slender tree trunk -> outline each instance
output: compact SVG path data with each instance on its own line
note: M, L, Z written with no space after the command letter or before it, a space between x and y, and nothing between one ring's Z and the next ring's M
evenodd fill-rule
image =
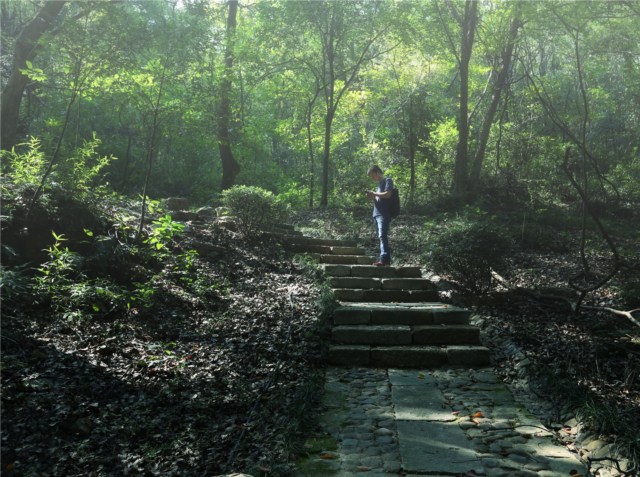
M493 85L492 99L484 118L472 167L469 184L471 190L475 192L480 178L482 167L490 132L501 97L502 91L507 87L514 47L521 23L517 9L510 26L508 42L501 54L502 66Z
M410 95L408 106L408 150L410 169L409 199L407 204L413 205L415 196L416 182L415 158L417 146L417 138L414 129L412 97Z
M328 203L328 190L329 168L330 151L331 143L332 123L334 118L335 112L333 108L329 108L325 117L325 125L324 144L323 159L322 182L322 192L320 204L321 207L327 207Z
M133 135L129 132L128 136L127 151L126 149L125 160L122 175L121 174L120 188L121 192L125 192L128 181L129 175L129 168L131 160L131 153L132 141Z
M37 54L42 36L50 29L53 22L64 6L67 1L51 0L45 2L35 17L25 26L17 37L11 72L10 76L1 94L0 125L0 148L10 151L17 141L17 136L20 107L24 91L29 79L20 71L27 67L27 62L33 61Z
M315 189L314 191L315 179L315 157L312 138L312 117L313 107L317 98L318 98L320 91L318 82L316 82L316 91L313 99L308 102L306 119L307 139L310 163L309 190L309 208L313 208L314 204L314 197Z
M240 171L240 167L235 159L231 146L230 128L231 118L231 97L234 55L235 36L237 21L238 0L229 0L226 34L225 60L224 72L220 84L218 110L217 139L222 167L222 180L221 189L224 190L233 186L236 178Z
M138 229L136 237L136 241L140 239L143 229L146 212L147 192L153 165L157 152L157 146L159 130L159 124L160 104L162 99L165 81L168 58L167 56L164 63L157 97L153 113L152 127L147 156L147 170L144 183L142 196L141 215Z
M473 47L477 15L477 1L473 0L467 0L465 4L465 9L461 25L461 50L459 67L460 79L460 98L458 124L458 141L454 171L454 177L453 190L456 195L465 195L468 191L468 176L469 160L468 156L469 126L468 113L469 65Z

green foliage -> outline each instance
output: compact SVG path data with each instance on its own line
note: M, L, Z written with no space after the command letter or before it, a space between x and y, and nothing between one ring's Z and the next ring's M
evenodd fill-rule
M75 149L70 156L60 163L54 172L52 178L58 181L64 189L70 191L72 195L80 198L85 197L90 193L95 196L104 174L104 170L114 158L111 156L100 156L98 149L101 143L94 133L91 140L84 141L82 146Z
M260 232L272 229L276 223L280 223L286 220L286 206L281 202L277 201L273 193L262 188L251 186L235 186L222 192L222 201L223 205L229 208L232 215L237 218L240 230L246 237L256 237Z
M81 275L79 270L81 259L77 253L69 250L68 246L63 246L63 242L68 241L65 237L52 232L55 242L52 246L47 249L49 260L41 265L38 269L39 274L36 279L37 291L55 299L58 292L67 290ZM61 296L56 299L65 299L65 296Z
M499 270L505 265L505 258L510 248L511 243L506 233L493 223L489 221L469 221L461 219L457 219L445 225L444 229L429 241L426 256L427 263L436 273L449 276L464 288L473 293L485 293L490 290L492 284L491 269Z
M10 151L4 150L0 150L0 159L2 166L2 173L8 177L15 184L20 186L25 185L37 184L41 179L44 173L46 164L46 159L42 148L40 139L31 136L26 143L18 145L18 151L15 147Z
M98 148L102 142L94 135L91 140L85 141L82 146L74 149L69 156L64 158L53 166L49 179L50 183L56 183L56 187L61 188L74 197L81 199L95 195L100 191L99 186L105 169L114 158L110 156L100 156ZM44 176L47 165L47 160L39 138L31 137L26 143L21 144L9 151L4 150L0 151L0 160L2 160L2 171L12 183L19 186L28 185L38 185Z
M0 295L1 293L3 303L15 303L22 299L27 299L28 295L31 290L30 283L30 277L28 274L25 266L19 267L8 267L2 266L0 269Z
M152 229L148 236L144 241L144 243L149 244L153 250L165 252L168 248L169 244L173 241L175 237L182 235L185 229L185 225L179 222L173 221L171 215L167 214L165 216L152 222Z
M34 289L41 302L49 301L53 309L67 319L80 319L96 314L107 314L117 310L124 310L128 299L126 292L120 287L108 280L99 278L95 279L88 278L81 270L82 262L80 255L62 244L67 240L63 236L53 233L55 243L48 249L49 259L38 268Z

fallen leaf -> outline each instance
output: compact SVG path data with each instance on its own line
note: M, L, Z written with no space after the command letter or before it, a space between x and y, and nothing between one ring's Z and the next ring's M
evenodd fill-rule
M476 412L472 417L475 418L483 418L485 417L481 411Z

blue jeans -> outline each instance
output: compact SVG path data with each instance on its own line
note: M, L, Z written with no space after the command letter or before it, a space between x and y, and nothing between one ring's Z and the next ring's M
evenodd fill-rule
M391 249L389 245L388 238L389 225L392 219L379 215L373 218L375 222L380 243L380 257L379 261L385 264L389 265L391 262Z

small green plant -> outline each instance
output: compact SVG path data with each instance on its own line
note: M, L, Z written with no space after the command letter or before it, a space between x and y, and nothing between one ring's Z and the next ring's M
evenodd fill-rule
M491 287L492 280L491 269L500 270L504 265L507 252L510 248L511 243L508 237L485 219L475 222L462 219L458 219L445 225L445 229L437 235L435 239L430 241L425 258L431 268L437 273L449 276L464 288L473 293L486 293Z
M69 191L76 196L83 197L89 194L95 195L99 189L96 187L102 179L103 169L109 165L114 158L111 156L100 156L97 150L101 143L94 132L91 140L84 141L82 145L74 150L71 155L61 162L58 167L56 173L57 180L63 185L64 189Z
M54 244L47 249L49 260L42 264L37 270L34 289L41 303L50 303L53 310L70 320L82 319L94 315L106 315L115 311L121 311L126 309L128 295L125 290L108 279L102 278L89 278L82 272L82 260L78 253L72 251L64 244L67 240L63 235L52 232L55 240Z
M130 294L127 304L127 308L129 309L137 307L144 308L149 308L153 304L153 300L155 296L155 289L151 280L145 283L135 282L134 284L134 290Z
M271 229L277 223L283 222L286 218L286 209L284 203L276 200L276 197L269 191L258 187L248 186L236 186L226 190L222 194L222 199L223 205L229 208L232 215L237 218L240 231L247 237L256 237L262 231Z
M2 173L8 177L14 184L18 185L37 184L41 179L45 171L46 159L45 154L41 148L41 143L39 139L35 137L30 137L26 143L18 145L18 151L24 149L24 152L19 152L14 148L10 151L0 150L0 162L2 165Z
M149 244L155 251L165 251L168 249L168 245L172 242L174 238L183 234L185 229L185 225L181 223L173 221L172 217L168 213L165 216L152 222L152 230L144 243Z
M41 265L38 269L39 274L36 278L37 289L41 293L53 299L64 291L65 296L68 287L73 284L75 279L81 278L79 270L80 261L80 257L77 253L70 250L67 246L63 246L63 243L67 241L63 234L59 235L52 231L52 234L55 240L54 244L47 249L49 260Z

